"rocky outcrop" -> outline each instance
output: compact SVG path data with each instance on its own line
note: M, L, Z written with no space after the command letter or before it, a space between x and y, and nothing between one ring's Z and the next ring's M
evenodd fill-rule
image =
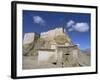
M34 55L35 51L34 47L40 35L35 33L26 33L24 37L23 44L23 55L27 56L28 55Z
M48 32L42 32L41 34L31 33L26 33L24 37L23 44L23 54L26 55L36 55L37 51L37 49L43 49L41 48L46 49L50 49L52 44L58 44L59 45L60 44L65 45L66 44L71 45L72 44L71 40L67 34L64 28L60 27L62 28L56 28L52 30L46 31Z
M32 70L34 68L52 68L57 67L55 68L60 67L74 67L85 66L89 66L91 65L90 56L92 56L88 53L90 53L90 50L89 49L84 51L81 51L77 45L73 44L70 38L65 30L61 27L62 28L58 28L51 30L50 30L46 32L42 32L41 34L31 33L26 33L24 37L23 44L23 64L26 65L22 68L26 69L30 69L31 66ZM31 59L29 58L32 57Z

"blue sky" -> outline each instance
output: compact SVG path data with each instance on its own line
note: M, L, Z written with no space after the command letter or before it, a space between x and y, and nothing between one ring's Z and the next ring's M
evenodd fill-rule
M91 21L91 15L86 13L76 13L60 12L53 12L39 11L35 11L23 10L23 37L24 35L24 34L30 32L34 32L39 33L47 31L51 29L53 29L59 27L64 27L66 30L71 39L72 39L73 43L78 44L79 44L80 48L83 49L90 48L90 33L91 27L90 23L91 25L90 19Z

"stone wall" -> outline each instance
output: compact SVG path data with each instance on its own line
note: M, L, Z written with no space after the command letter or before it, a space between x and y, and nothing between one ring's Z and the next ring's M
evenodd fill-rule
M64 67L70 67L79 66L79 61L78 63L79 59L78 61L79 57L78 54L79 56L79 51L77 47L78 46L73 46L63 47L59 46L61 47L58 47L57 52L58 58L57 63L63 66Z
M28 44L34 42L35 37L35 33L26 33L24 36L23 44Z
M66 32L66 30L62 27L58 28L56 28L52 30L46 31L48 32L43 32L39 35L41 35L41 38L43 38L48 41L52 41L55 42L55 40L58 36L59 39L59 35L60 36L65 38L69 41L67 42L71 42L71 40Z
M42 32L41 34L41 38L50 39L48 40L53 40L55 36L62 35L63 35L65 30L62 28L55 28L57 29L50 30L46 32Z

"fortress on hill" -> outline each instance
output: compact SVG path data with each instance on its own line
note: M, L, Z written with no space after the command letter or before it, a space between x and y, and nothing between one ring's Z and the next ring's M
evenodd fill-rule
M73 43L69 36L64 28L60 27L61 28L57 28L44 32L43 32L39 34L33 32L31 33L25 33L23 41L23 56L32 56L34 57L35 55L36 59L35 60L37 64L36 64L38 67L43 66L50 65L51 67L54 65L61 67L69 67L82 66L79 61L79 53L80 51L77 45L73 44ZM53 65L51 66L50 63L51 64Z

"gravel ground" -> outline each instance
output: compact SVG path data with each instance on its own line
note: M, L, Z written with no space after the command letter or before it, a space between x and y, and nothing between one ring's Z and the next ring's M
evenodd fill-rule
M53 68L66 67L73 67L66 64L63 64L63 67L61 64L49 63L44 64L42 63L43 64L38 64L37 57L38 56L23 56L23 69L33 69L46 68ZM79 66L77 67L81 66L90 66L90 55L88 55L84 53L80 53L79 56ZM74 66L76 67L78 66Z

